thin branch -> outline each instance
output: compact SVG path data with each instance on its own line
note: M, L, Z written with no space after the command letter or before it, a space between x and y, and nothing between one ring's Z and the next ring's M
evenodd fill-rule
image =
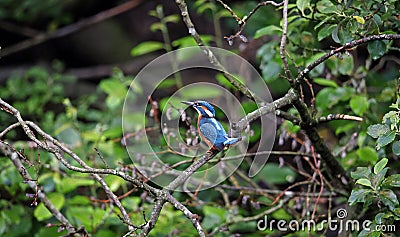
M156 200L156 202L153 208L150 218L146 224L145 226L144 224L142 231L138 236L141 237L147 236L152 229L153 229L158 219L164 204L165 204L165 200L159 197L157 197Z
M238 187L234 186L224 185L218 185L217 187L224 189L232 190L237 191L243 191L251 193L260 194L264 193L271 194L283 194L283 196L295 197L299 196L304 197L318 197L319 193L300 192L292 191L287 190L287 191L268 189L264 189L249 187L238 186ZM324 197L337 196L338 194L334 192L324 192L320 195Z
M111 169L95 169L90 167L74 153L63 145L58 141L46 133L34 123L29 121L24 121L20 115L19 111L7 103L0 99L0 108L15 116L19 122L18 125L22 126L25 132L31 140L32 140L40 147L49 152L53 153L58 160L69 169L75 171L83 173L90 173L102 186L109 197L121 211L124 223L127 223L130 230L128 234L133 232L138 229L142 229L141 235L146 235L154 226L165 202L167 201L174 205L177 209L181 210L192 223L198 232L200 236L205 236L204 232L197 218L197 215L192 213L175 199L171 195L169 192L175 189L182 184L198 169L208 161L214 157L217 153L208 154L195 162L173 181L163 190L157 189L134 178L122 172ZM156 203L155 208L152 213L152 217L144 226L135 226L131 223L128 215L120 203L119 199L115 195L109 188L102 178L97 174L111 174L119 176L124 179L131 182L139 187L148 191L156 197ZM77 161L83 168L73 166L64 159L59 149L60 149ZM37 139L30 127L31 127L40 135L45 138L47 142L44 143ZM48 143L52 143L51 147ZM17 125L12 126L16 127Z
M275 113L275 115L284 119L292 122L293 124L298 125L301 121L301 119L297 117L292 115L287 112L280 110L276 110Z
M198 215L197 214L193 214L188 208L174 198L171 194L167 193L166 196L166 198L170 204L171 203L177 209L182 211L187 218L192 222L193 226L194 226L201 237L205 237L206 235L198 219Z
M66 229L69 234L77 233L78 229L73 226L68 220L53 204L41 190L38 186L37 181L34 181L22 163L20 159L19 154L14 148L1 141L0 144L0 152L4 154L5 156L9 157L16 169L24 179L25 183L27 183L31 189L36 190L38 196L40 200L52 214L62 225Z
M37 35L34 38L23 41L5 48L0 51L0 57L4 57L18 52L32 47L40 44L52 39L63 37L88 27L92 25L110 18L132 9L141 3L144 0L132 0L105 11L99 13L91 17L87 18L75 23L61 28L57 30L52 32L44 33Z
M282 6L284 4L283 2L279 3L277 3L273 1L266 1L258 3L255 8L252 9L246 17L245 15L242 19L236 15L236 13L226 4L221 0L216 0L227 10L228 10L233 17L237 22L240 27L240 29L233 35L228 36L230 37L224 37L229 41L227 42L232 42L234 38L239 37L243 37L241 34L245 28L247 22L253 15L259 9L263 6L270 5L274 5L272 6L278 7Z
M215 0L218 2L227 10L228 10L233 17L238 23L239 24L241 24L242 19L236 15L236 13L234 12L232 8L231 8L221 0Z
M363 118L356 116L341 114L330 114L326 116L324 116L317 118L317 122L320 123L327 122L335 120L350 120L362 122L363 120Z
M288 16L288 0L284 0L283 9L283 14L282 21L283 19L282 31L282 35L280 45L280 55L283 62L284 70L286 78L289 82L292 81L292 77L289 66L287 58L285 49L287 38Z
M256 221L282 208L290 199L289 197L286 197L279 201L279 202L276 206L269 208L262 212L253 216L245 217L243 217L231 218L224 223L219 227L215 228L213 231L209 236L212 236L219 232L222 227L226 227L237 223L242 223L247 222Z
M12 124L5 129L0 133L0 139L1 139L9 132L17 127L21 126L20 125L20 123L18 122L13 124Z
M42 148L54 154L56 157L61 158L62 156L59 150L55 148L48 145L47 142L43 142L37 139L33 132L29 127L26 121L22 119L19 111L1 99L0 100L0 107L15 116L22 127L27 136L38 145ZM83 167L86 169L90 169L90 167L73 152L66 147L61 144L60 142L44 132L35 124L31 122L30 126L34 127L37 132L40 132L41 135L47 139L45 140L51 142L69 155L75 160ZM104 190L109 197L115 204L120 210L124 218L127 223L131 223L130 218L128 214L120 202L117 197L110 189L103 179L97 174L91 174L95 180L101 184ZM129 225L130 230L133 224Z
M379 35L373 35L369 36L356 40L354 40L348 43L344 44L344 45L332 50L319 58L310 64L303 70L301 72L297 77L296 80L300 80L304 78L306 74L307 74L313 69L328 59L332 56L350 49L359 45L373 41L380 40L396 40L400 39L400 34L381 34Z
M213 52L207 47L202 47L203 51L208 57L209 61L220 70L228 81L242 93L247 97L252 100L254 100L260 103L264 101L254 93L250 91L248 87L244 85L234 77L228 73L224 67L215 56ZM197 31L190 17L187 6L185 0L176 0L175 2L179 8L183 21L188 29L189 33L194 39L198 46L205 46L205 45Z
M283 97L276 100L270 103L266 104L258 109L248 114L241 119L235 124L232 125L232 130L238 132L240 132L244 130L249 123L260 117L265 114L273 112L277 109L290 104L298 98L298 96L295 92L294 90L290 89Z
M24 36L29 37L33 37L39 34L41 32L32 28L19 25L9 22L1 20L0 21L0 28L1 28L10 32L11 32Z
M172 191L174 190L181 185L195 172L206 163L214 157L217 153L215 151L214 153L205 155L191 164L183 173L176 178L163 189L168 190Z

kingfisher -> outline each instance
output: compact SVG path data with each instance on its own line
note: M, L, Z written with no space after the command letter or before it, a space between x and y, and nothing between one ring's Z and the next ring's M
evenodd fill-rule
M195 109L198 113L198 122L197 120L198 131L201 137L206 143L208 145L209 149L208 153L217 153L227 148L231 145L236 143L242 139L240 138L234 138L228 137L228 135L221 124L215 119L215 111L212 105L205 101L198 100L198 101L189 102L187 101L182 101L182 103L186 104Z

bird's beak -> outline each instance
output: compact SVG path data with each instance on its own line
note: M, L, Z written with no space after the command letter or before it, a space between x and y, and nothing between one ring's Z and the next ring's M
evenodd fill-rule
M195 105L194 104L194 102L185 101L181 101L181 103L191 106Z

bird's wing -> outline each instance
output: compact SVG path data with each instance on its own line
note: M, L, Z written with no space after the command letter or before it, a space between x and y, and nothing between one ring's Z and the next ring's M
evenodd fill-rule
M207 122L200 125L200 131L202 135L205 139L209 146L211 146L216 143L215 142L217 137L217 128L211 123Z

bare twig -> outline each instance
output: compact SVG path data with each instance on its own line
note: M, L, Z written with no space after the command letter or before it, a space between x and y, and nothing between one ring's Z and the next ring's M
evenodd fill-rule
M283 15L282 19L283 19L282 31L282 35L280 45L280 52L281 58L283 62L284 70L286 78L289 82L292 81L292 77L289 66L288 61L286 55L285 47L287 39L288 16L288 0L284 0L283 3Z
M22 118L19 111L7 103L0 99L0 106L6 109L17 118L18 121L22 127L27 136L39 146L44 149L52 153L61 160L62 155L59 150L60 149L65 152L69 155L75 160L83 167L86 169L90 169L90 167L73 152L68 148L62 145L60 142L44 132L35 124L31 122L29 125L31 126L44 137L45 137L46 141L50 141L57 146L57 148L51 147L46 143L48 142L43 142L37 139L35 135L28 125L28 123L24 120ZM112 199L115 204L120 210L124 218L127 223L131 223L129 216L115 194L113 193L105 182L98 174L92 173L92 175L97 182L99 182L110 199ZM128 228L134 227L132 223ZM62 163L67 163L66 161Z
M112 169L95 169L90 167L74 153L55 139L45 132L33 122L23 120L18 110L7 103L0 99L0 107L4 110L15 116L19 122L8 127L14 128L18 126L21 126L30 139L34 141L39 147L44 149L49 152L53 153L58 160L69 169L78 172L91 174L102 186L102 187L110 199L120 210L123 216L123 222L128 224L129 230L127 236L129 235L138 229L142 229L141 235L144 236L150 232L154 226L157 220L165 202L170 202L175 207L183 212L186 217L191 221L198 232L200 236L205 236L204 232L197 218L197 215L192 213L174 198L172 196L169 192L175 189L186 181L192 174L209 160L213 158L216 154L216 153L206 155L192 164L180 175L163 190L158 189L151 186L120 171ZM124 208L121 204L118 197L111 191L99 174L109 174L116 175L148 191L156 197L156 202L150 220L145 224L140 226L136 226L131 223L129 217ZM61 150L77 161L83 168L77 167L70 164L62 157ZM31 128L41 136L46 138L44 139L53 145L51 147L47 142L43 142L37 139Z
M242 93L250 99L261 103L264 101L255 94L256 93L251 92L249 88L244 85L229 73L219 61L215 56L213 52L207 47L202 47L203 51L208 57L209 61L221 71L222 71L226 79ZM205 45L197 31L190 17L187 6L185 0L177 0L175 1L178 6L180 10L183 21L188 29L189 33L193 38L196 42L198 46L205 46Z
M320 123L327 122L335 120L350 120L362 122L363 120L363 118L356 116L341 114L330 114L326 116L324 116L317 118L317 122Z
M283 5L283 2L279 3L277 3L273 1L266 1L258 3L255 8L252 9L246 17L245 15L242 19L236 15L236 13L226 4L221 0L216 0L227 10L228 10L233 17L237 22L240 28L234 35L230 35L229 37L224 37L229 41L227 42L232 42L233 39L237 37L241 37L241 34L245 28L247 22L253 15L259 9L263 6L270 5L272 5L276 7L279 7Z
M15 167L23 178L25 182L29 185L29 187L37 192L37 195L40 200L52 214L62 225L66 229L69 234L77 233L78 229L71 224L68 220L53 204L41 190L38 186L37 181L33 180L29 173L21 162L19 153L15 151L16 150L4 142L0 141L0 152L9 157Z
M287 190L287 191L268 189L265 189L249 187L238 186L238 187L226 185L218 185L217 187L230 190L241 191L258 194L262 193L275 194L283 194L283 196L295 197L297 196L312 197L316 197L320 194L319 193L301 192L291 191ZM337 196L337 193L333 192L325 192L320 195L324 197L333 196Z
M52 39L63 37L70 34L78 31L82 29L120 14L124 12L128 11L140 4L144 0L132 0L115 7L99 13L93 16L70 25L64 27L52 32L40 34L31 39L26 40L11 46L5 48L0 51L0 57L4 57L18 52L40 44Z
M295 92L295 91L291 89L283 97L276 100L271 103L266 104L258 109L248 114L237 122L237 123L232 125L232 130L238 132L242 131L246 128L247 124L248 124L261 116L275 111L275 109L280 108L282 107L290 104L298 98L298 96Z
M0 21L0 28L1 28L10 32L16 33L23 36L29 37L33 37L41 33L40 32L40 31L35 30L35 29L23 26L17 25L13 23L1 20Z
M300 80L304 78L306 74L307 74L313 69L328 59L332 56L343 52L347 50L351 50L352 48L365 43L378 40L396 40L400 39L400 34L381 34L379 35L373 35L369 36L356 40L354 40L341 46L337 48L332 50L319 58L310 64L303 70L302 70L300 74L298 74L296 80Z

